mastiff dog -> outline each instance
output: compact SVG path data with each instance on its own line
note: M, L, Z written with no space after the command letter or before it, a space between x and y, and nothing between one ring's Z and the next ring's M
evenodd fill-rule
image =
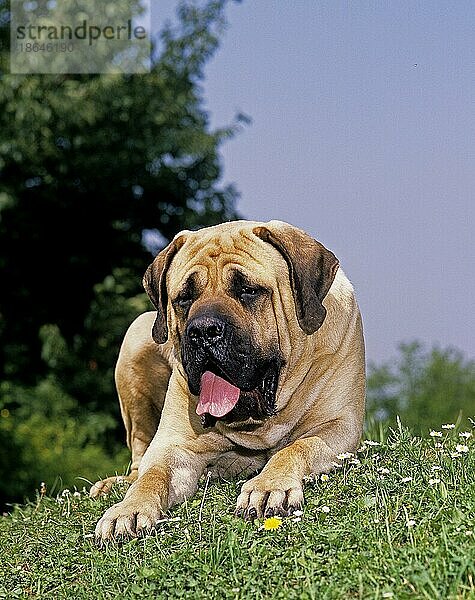
M364 343L361 317L352 287L334 254L301 230L280 221L267 222L234 221L200 230L181 232L155 259L145 273L143 284L156 310L139 315L126 333L116 367L116 383L132 461L130 475L99 480L91 489L92 497L108 492L117 479L131 482L123 500L108 509L95 527L97 543L140 536L152 531L167 510L195 493L200 478L206 471L218 477L248 477L237 499L236 515L249 519L290 514L303 505L303 481L338 466L338 454L356 450L363 430L365 383Z

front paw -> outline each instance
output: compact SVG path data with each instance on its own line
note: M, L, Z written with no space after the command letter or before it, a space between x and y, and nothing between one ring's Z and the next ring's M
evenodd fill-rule
M266 475L263 473L246 482L243 486L237 501L235 514L249 520L262 517L281 516L287 516L302 508L304 501L302 483L296 479L278 474L274 476L270 474Z
M95 539L97 545L102 546L111 541L122 541L137 537L142 537L152 532L155 528L157 524L163 517L163 511L160 502L155 498L135 498L132 496L114 505L107 510L97 524L95 531Z

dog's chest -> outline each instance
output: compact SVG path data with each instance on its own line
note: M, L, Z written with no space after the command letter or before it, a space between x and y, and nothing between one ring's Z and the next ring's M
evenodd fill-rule
M239 447L251 450L261 450L266 451L273 450L277 450L288 444L289 430L288 424L275 424L271 427L264 426L252 431L237 431L225 426L218 426L221 434Z

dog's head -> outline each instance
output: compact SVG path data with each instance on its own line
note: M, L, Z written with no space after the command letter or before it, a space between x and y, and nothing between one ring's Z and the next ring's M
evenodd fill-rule
M151 334L156 343L163 344L170 337L186 374L191 395L199 396L196 412L202 416L203 426L211 426L219 419L233 426L244 423L257 425L276 411L276 392L281 371L289 352L284 340L294 322L302 334L311 335L322 325L326 312L322 302L332 283L338 267L338 261L332 253L300 230L279 221L264 223L237 221L192 232L181 232L155 259L144 276L144 286L158 312Z

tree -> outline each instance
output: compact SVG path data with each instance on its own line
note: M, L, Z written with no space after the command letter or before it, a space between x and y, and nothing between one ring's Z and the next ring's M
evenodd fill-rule
M398 360L378 366L370 365L367 389L368 414L377 420L386 420L395 421L396 415L400 416L403 424L425 434L429 428L435 428L444 423L454 423L460 419L475 416L475 362L466 360L461 352L451 348L446 349L434 348L429 352L425 351L420 343L414 342L410 344L401 344Z
M3 377L34 384L49 369L40 358L41 344L39 333L43 325L55 324L70 350L86 351L90 345L81 343L95 288L109 276L120 273L133 296L141 292L140 279L151 257L144 243L144 234L153 231L166 243L182 227L194 228L237 217L233 206L237 195L233 187L219 187L221 169L218 151L221 143L236 131L240 119L226 129L211 132L200 85L204 66L218 46L225 0L208 2L203 8L180 4L178 28L167 27L161 37L162 49L148 75L77 76L13 75L2 72L0 82L0 274L2 280L0 342ZM97 361L97 356L80 356L87 369ZM0 5L0 22L6 22L4 1Z

